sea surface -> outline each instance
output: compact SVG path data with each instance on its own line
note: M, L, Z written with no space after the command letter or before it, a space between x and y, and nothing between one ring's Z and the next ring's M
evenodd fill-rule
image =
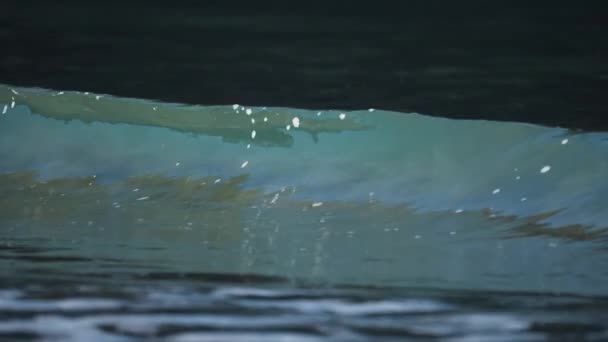
M608 341L608 134L511 122L450 119L370 108L352 111L249 106L245 104L199 106L119 97L85 91L65 91L0 85L0 340L97 341L165 340L170 341L377 341L431 340L454 341Z

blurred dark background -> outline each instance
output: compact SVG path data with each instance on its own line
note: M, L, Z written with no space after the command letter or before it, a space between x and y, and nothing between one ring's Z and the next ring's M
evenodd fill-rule
M407 1L226 1L49 1L7 0L0 4L0 83L68 90L80 90L195 104L233 104L314 108L358 109L370 107L452 117L520 121L593 130L608 130L608 1Z

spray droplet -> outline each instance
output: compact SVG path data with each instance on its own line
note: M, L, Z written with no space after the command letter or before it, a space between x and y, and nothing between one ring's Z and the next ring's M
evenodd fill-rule
M300 119L298 117L294 117L292 120L292 123L294 128L298 128L300 124Z

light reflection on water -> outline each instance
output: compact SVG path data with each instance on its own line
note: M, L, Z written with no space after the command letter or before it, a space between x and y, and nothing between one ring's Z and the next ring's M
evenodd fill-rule
M446 120L377 110L354 112L248 108L244 106L190 107L69 92L62 93L2 87L0 101L17 101L0 120L0 271L4 279L0 313L10 321L0 325L0 334L43 333L39 327L78 325L88 339L165 336L178 340L275 338L279 340L365 339L375 335L454 338L487 334L532 339L562 329L601 339L607 327L590 322L587 310L564 324L560 303L548 322L539 312L562 300L590 302L589 311L604 312L608 280L606 247L608 148L603 134L570 135L566 130L519 124ZM542 298L529 317L516 311ZM493 314L489 313L500 300L516 301ZM233 286L246 283L245 295ZM226 309L226 317L212 313ZM345 285L363 292L350 293ZM390 288L402 289L389 297ZM470 307L465 298L478 300ZM94 288L92 296L81 289ZM286 321L273 319L278 312Z

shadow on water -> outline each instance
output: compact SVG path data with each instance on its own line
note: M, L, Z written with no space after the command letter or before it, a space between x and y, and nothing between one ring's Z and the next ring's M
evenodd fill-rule
M292 191L284 189L272 194L245 186L248 176L243 174L217 183L217 177L169 177L161 175L134 176L116 183L101 183L93 177L39 180L34 171L0 175L0 225L6 234L0 244L0 260L9 269L26 271L23 277L54 276L105 278L114 269L120 277L137 274L137 279L198 281L202 273L204 281L223 280L239 283L238 277L255 282L278 281L282 277L331 284L349 282L367 284L439 286L444 278L456 280L452 285L478 288L510 286L524 290L531 284L522 285L512 273L531 272L522 279L537 280L556 272L564 277L569 267L549 258L545 276L533 267L528 271L517 268L530 266L530 257L509 261L514 269L505 268L492 271L499 259L505 261L522 246L537 245L549 252L557 246L578 241L588 241L587 254L606 244L605 229L586 231L584 226L549 227L541 221L551 214L526 217L500 217L487 210L458 214L450 212L420 212L405 205L392 205L373 198L366 202L331 201L320 204L294 197ZM485 253L490 262L480 274L478 265L459 269L470 278L449 272L449 258L457 258L464 263L477 253ZM545 242L533 239L540 236L556 239ZM376 270L360 270L358 262ZM419 267L420 262L430 269L430 273ZM404 267L411 270L403 274Z

